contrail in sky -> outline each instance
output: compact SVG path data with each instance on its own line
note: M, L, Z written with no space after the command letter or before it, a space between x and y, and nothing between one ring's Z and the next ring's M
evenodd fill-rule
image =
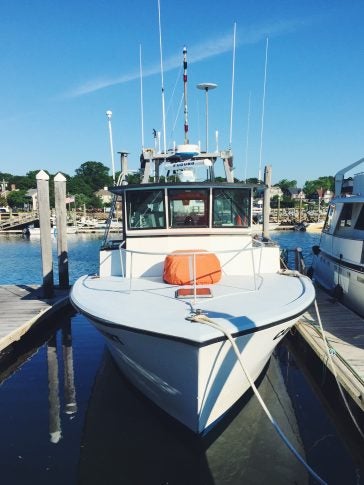
M294 31L304 23L301 19L288 21L277 22L273 24L250 29L240 29L237 45L247 45L257 43L266 39L267 36L272 37L289 33ZM204 60L232 50L232 32L217 38L196 45L189 48L189 62L191 63ZM140 75L139 70L117 77L94 79L75 88L65 93L63 97L68 98L83 96L114 85L121 84L138 79ZM179 67L181 62L180 55L172 56L164 61L164 71L169 71ZM158 62L155 65L143 70L143 78L160 73L160 66Z

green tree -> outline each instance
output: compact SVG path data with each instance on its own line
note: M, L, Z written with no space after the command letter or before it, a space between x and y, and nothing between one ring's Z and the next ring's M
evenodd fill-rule
M84 206L89 207L91 198L82 193L78 193L80 194L75 194L75 205L78 209L79 208L83 209Z
M5 196L0 196L0 207L6 207L8 205L7 200Z
M74 178L77 178L80 183L81 179L85 184L89 186L92 192L92 194L102 188L108 186L112 184L112 178L109 174L109 168L104 165L100 162L93 161L89 161L84 163L77 169L75 171L76 174Z
M93 190L82 177L78 176L74 176L76 177L71 177L67 182L67 191L71 194L83 194L89 198L93 196Z
M25 195L26 191L24 190L15 190L17 191L12 191L8 193L7 197L7 201L8 205L12 208L23 208L25 203L26 205L29 201L29 197L28 199Z
M290 188L297 188L297 181L295 180L282 179L277 183L275 185L280 187L283 192L285 192Z
M308 180L306 181L303 189L307 197L308 196L312 196L317 194L317 190L319 189L328 190L334 191L335 180L333 176L322 176L315 180Z
M246 179L246 183L249 184L258 184L260 183L258 179L259 178L254 177L252 178L250 178Z

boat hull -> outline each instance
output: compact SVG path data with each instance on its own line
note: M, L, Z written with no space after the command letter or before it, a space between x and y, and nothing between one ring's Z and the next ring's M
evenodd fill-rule
M137 332L119 326L98 321L87 316L106 338L108 346L115 361L122 372L136 388L168 414L197 434L204 434L246 393L250 385L234 352L229 341L225 339L204 344ZM249 374L254 381L258 378L268 361L275 347L295 322L296 318L235 338L235 342L240 351L242 361Z
M315 258L313 266L314 272L314 277L315 281L350 308L364 317L364 274L360 265L355 265L326 254L324 251L321 251Z

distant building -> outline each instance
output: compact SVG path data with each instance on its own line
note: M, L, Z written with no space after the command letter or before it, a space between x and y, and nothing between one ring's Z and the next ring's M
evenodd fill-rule
M334 194L331 190L327 190L324 192L323 199L325 203L329 203L333 197L334 195Z
M37 197L37 189L30 189L26 192L25 196L31 199L32 206L33 210L37 210L38 206Z
M281 197L283 196L283 192L280 186L276 185L270 188L270 197L273 198L275 196Z
M326 203L329 203L333 197L334 195L333 191L332 191L328 189L327 190L320 188L322 189L319 189L314 193L310 195L310 199L313 201L317 201L319 198Z
M109 192L107 187L103 187L105 188L99 190L96 192L95 193L96 196L100 198L103 204L110 204L113 198L113 194L110 191Z
M285 195L286 195L292 199L292 200L296 200L303 199L306 197L305 194L301 188L293 187L289 187L286 191Z

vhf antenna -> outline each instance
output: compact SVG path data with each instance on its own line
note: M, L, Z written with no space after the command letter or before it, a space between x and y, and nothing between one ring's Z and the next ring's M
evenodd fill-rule
M189 143L188 136L188 115L187 94L187 49L185 46L183 49L183 72L184 94L184 143L187 144Z

